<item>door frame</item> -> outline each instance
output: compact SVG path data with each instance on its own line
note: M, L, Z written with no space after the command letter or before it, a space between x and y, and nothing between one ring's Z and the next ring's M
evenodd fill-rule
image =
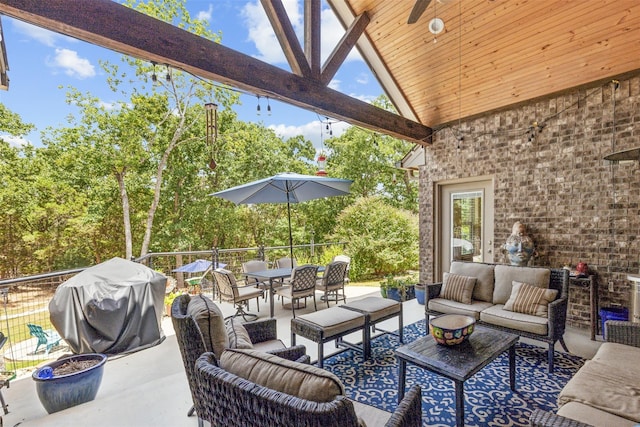
M444 203L450 203L443 198L452 191L460 192L483 191L483 243L482 248L483 262L493 262L494 222L494 176L490 175L480 176L435 182L434 213L433 231L434 239L434 281L442 281L443 273L449 269L444 266L444 262L450 263L450 258L448 244L443 241L443 227L451 221L444 217Z

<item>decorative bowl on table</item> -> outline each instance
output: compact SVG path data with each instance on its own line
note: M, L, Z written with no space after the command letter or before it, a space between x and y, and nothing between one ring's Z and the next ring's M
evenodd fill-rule
M467 339L472 333L476 322L474 318L466 315L454 314L444 314L430 320L429 325L429 331L438 344L447 345L456 345L461 343Z

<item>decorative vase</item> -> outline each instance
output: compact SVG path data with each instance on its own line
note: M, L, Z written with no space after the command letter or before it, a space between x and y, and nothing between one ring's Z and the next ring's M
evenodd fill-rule
M38 396L42 404L49 414L96 399L95 398L101 382L104 368L108 356L98 353L88 353L70 356L53 362L33 372L32 377L35 382ZM53 375L55 369L71 361L79 362L89 360L99 362L85 369L61 375Z
M414 288L415 292L415 296L417 300L418 304L423 305L425 304L425 298L426 286L422 284L416 284Z

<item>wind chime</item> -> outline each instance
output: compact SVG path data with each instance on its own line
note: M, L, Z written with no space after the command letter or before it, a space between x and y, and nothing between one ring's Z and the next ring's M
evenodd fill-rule
M217 166L214 156L215 149L215 145L217 140L217 104L211 103L205 104L206 126L206 141L210 149L210 158L209 167L211 170L215 170Z

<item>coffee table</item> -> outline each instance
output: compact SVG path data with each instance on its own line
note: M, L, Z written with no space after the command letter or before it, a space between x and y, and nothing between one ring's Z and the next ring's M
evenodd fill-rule
M464 426L464 382L475 374L505 351L509 351L509 377L511 390L515 392L515 345L519 339L517 335L476 325L473 333L468 340L458 345L448 346L437 344L432 336L421 337L409 344L398 347L395 352L399 362L398 395L398 403L404 396L406 377L406 364L410 363L452 380L455 386L456 426Z

